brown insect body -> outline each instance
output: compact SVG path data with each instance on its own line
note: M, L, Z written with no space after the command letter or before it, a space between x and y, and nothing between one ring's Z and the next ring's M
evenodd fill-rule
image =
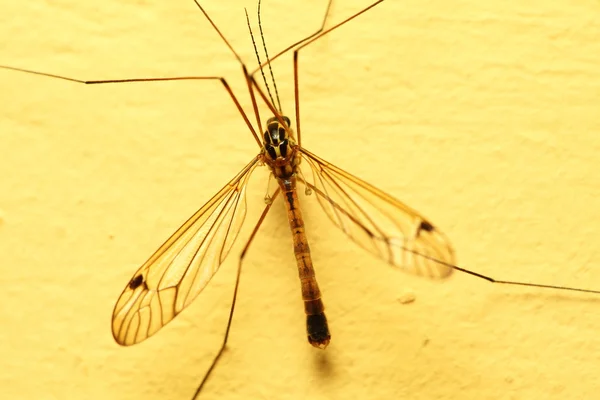
M324 28L332 1L329 0L322 25L318 30L289 46L273 57L268 57L263 39L267 61L249 73L244 63L198 1L194 0L197 6L242 66L257 121L260 120L255 93L259 95L276 117L269 118L262 140L224 77L210 76L135 77L123 79L87 80L0 64L0 69L9 70L88 85L169 81L212 81L221 83L235 105L260 149L259 153L178 229L138 268L123 290L114 307L111 326L116 343L127 346L144 341L171 321L201 293L227 257L243 225L246 214L246 189L250 176L258 165L267 164L280 187L265 198L270 200L282 194L287 208L307 318L308 341L315 347L326 348L331 338L312 262L297 193L297 182L304 184L307 191L311 191L329 220L357 245L393 267L410 273L435 279L446 279L456 270L492 283L600 294L597 290L496 279L456 265L454 251L447 237L425 217L399 200L314 154L302 146L300 124L298 57L300 50L384 1L374 0L372 4L329 28ZM270 66L271 62L289 51L293 51L294 91L296 134L292 130L289 118L281 114L281 104L277 109L263 75L270 102L257 84L254 75L268 65L276 95L277 91ZM222 344L197 389L194 398L199 394L226 348L234 312L244 257L273 203L268 201L240 254L229 317ZM307 180L300 169L301 159L309 172ZM260 0L258 10L260 28Z
M293 246L300 278L302 297L307 317L307 334L309 343L314 346L323 349L329 344L331 337L324 311L324 307L314 270L308 242L305 232L304 223L297 193L297 181L296 176L301 159L300 155L297 151L297 145L294 140L289 118L281 117L288 126L284 126L275 118L270 118L267 122L267 129L264 134L264 161L270 168L280 187L287 210L290 227L292 232Z

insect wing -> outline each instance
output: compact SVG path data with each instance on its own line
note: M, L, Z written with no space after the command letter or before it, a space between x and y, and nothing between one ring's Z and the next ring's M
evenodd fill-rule
M118 299L113 312L112 323L112 330L115 340L122 345L130 345L141 342L155 333L189 305L208 283L228 254L242 226L246 212L246 203L245 194L247 182L259 159L257 156L234 178L190 218L138 269Z
M302 157L311 168L313 182L305 182L315 193L322 208L333 222L337 226L357 244L394 266L417 275L433 278L445 278L451 274L455 263L454 252L446 236L431 223L417 212L396 199L358 178L320 158L303 148L299 148Z

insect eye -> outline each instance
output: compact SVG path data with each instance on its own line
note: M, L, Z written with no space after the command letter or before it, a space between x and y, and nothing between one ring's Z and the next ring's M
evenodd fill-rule
M287 126L288 127L290 127L291 123L289 118L285 116L283 116L283 119Z

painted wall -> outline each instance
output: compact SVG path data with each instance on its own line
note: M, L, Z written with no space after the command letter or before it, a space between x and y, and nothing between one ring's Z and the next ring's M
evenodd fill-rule
M387 1L300 52L300 80L303 144L313 152L363 178L424 213L451 237L460 265L497 278L600 289L600 161L600 30L598 1ZM0 391L6 399L189 399L222 339L238 253L258 217L266 187L266 170L260 167L251 181L247 222L237 246L206 291L170 325L142 344L123 349L113 342L109 323L113 304L137 267L185 220L257 153L256 145L223 88L213 81L91 86L0 70L1 103L0 120L0 281L3 287L0 314ZM308 233L333 335L332 344L324 353L307 345L298 282L284 208L277 202L246 258L229 348L201 397L207 399L590 399L598 393L600 349L599 296L527 288L495 286L460 273L441 283L400 273L352 244L328 220L313 197L303 198ZM191 1L1 1L0 6L0 64L87 79L200 75L226 76L248 113L250 103L237 62ZM322 20L324 1L264 1L262 23L272 54L311 32ZM256 30L255 1L203 2L216 23L249 65L256 65L242 9L247 6ZM293 114L291 56L274 63L285 112ZM338 1L330 13L329 27L370 4L367 0Z

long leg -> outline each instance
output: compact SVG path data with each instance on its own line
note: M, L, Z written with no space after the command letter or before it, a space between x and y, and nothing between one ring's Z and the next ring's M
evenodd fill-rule
M299 102L298 75L298 52L305 47L334 30L362 14L384 1L385 0L378 0L362 10L330 28L322 32L315 37L305 42L294 50L293 57L294 79L294 94L295 108L296 130L298 144L301 145L300 115Z
M254 112L256 117L259 128L259 132L262 132L260 117L258 112L258 108L254 94L251 88L250 82L248 79L247 67L241 58L213 21L203 7L199 4L197 0L194 0L194 2L209 22L220 37L236 58L241 65L244 73L249 90L253 107ZM257 138L259 145L262 149L262 143Z
M323 32L331 7L333 0L329 0L325 12L323 19L320 26L316 31L294 43L267 60L252 71L250 74L253 77L261 68L266 66L279 57L300 44L314 38ZM197 0L194 0L195 3L205 16L241 65L246 66L239 55L220 31L204 9Z
M258 230L262 224L274 201L270 201L266 206L251 234L240 255L239 259L233 296L231 307L222 345L213 360L192 398L192 400L196 399L199 394L206 383L211 373L225 350L228 339L235 307L240 280L242 264L244 258ZM275 200L281 190L278 188L271 197L271 200Z
M59 75L37 71L3 65L0 65L0 68L65 80L85 84L97 84L118 83L141 82L166 81L189 80L218 80L222 83L234 102L237 108L251 132L259 147L262 148L262 143L259 136L246 115L229 85L224 77L208 76L188 76L176 77L154 78L136 78L105 80L85 80ZM254 94L250 87L250 81L248 78L247 69L241 58L221 32L201 5L195 0L193 0L215 30L219 35L241 65L246 79L254 111L260 132L262 132L261 123Z
M244 120L260 148L262 148L262 144L255 130L228 83L224 77L210 76L185 76L175 77L153 78L130 78L120 79L98 80L88 80L73 78L65 76L9 66L4 65L0 65L0 68L10 70L59 79L88 85L143 82L173 81L196 80L217 80L221 82L233 101L237 109Z
M293 48L306 41L309 40L323 32L331 7L333 0L329 0L326 9L323 19L320 26L316 31L292 44L287 47L275 55L276 56L271 57L252 71L251 74L252 77L262 68L268 65L276 59L287 52Z
M318 39L362 14L384 1L383 0L379 0L374 3L330 28L325 31L316 37L313 38L303 44L294 51L294 94L296 106L296 132L298 139L298 145L302 145L300 138L300 110L298 98L298 51ZM285 126L286 125L283 118L271 103L252 75L248 76L252 83L252 84L269 109L277 119L281 125Z
M524 282L498 279L461 267L439 260L429 255L421 253L417 251L409 249L404 250L419 256L453 269L476 277L487 281L491 283L518 286L534 287L539 288L570 291L588 293L600 294L600 290L595 290L563 286ZM304 184L309 188L318 196L322 198L328 203L332 205L336 210L345 215L354 223L362 227L363 229L368 230L368 228L364 227L358 220L354 219L352 215L341 205L317 187L306 181L302 176L297 176L297 180Z
M267 60L248 75L247 68L244 62L210 17L203 7L199 4L198 0L194 0L194 2L204 15L241 65L244 71L251 98L254 111L257 119L257 123L259 127L259 131L262 132L261 124L258 109L253 90L251 88L251 82L254 81L254 74L274 60L291 49L302 43L312 39L316 39L323 32L326 21L328 17L331 6L333 0L328 1L324 17L320 27L316 31L291 45L278 53L273 57ZM280 115L271 107L271 103L265 100L273 112L274 115ZM282 120L278 121L283 124Z

